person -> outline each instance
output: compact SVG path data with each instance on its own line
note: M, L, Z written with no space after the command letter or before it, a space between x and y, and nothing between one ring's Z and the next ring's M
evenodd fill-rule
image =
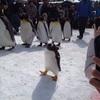
M75 6L73 5L71 5L69 10L68 11L68 18L70 22L71 28L71 36L72 34L72 30L74 21L75 13Z
M12 6L13 8L13 2L14 4L13 0L7 0L7 6L8 6L5 13L8 19L10 20L11 16L13 15L13 11Z
M37 12L37 7L35 6L33 1L29 1L29 3L27 4L29 4L26 8L26 12L27 12L30 18L34 24L35 26L36 22L36 18Z
M12 25L18 34L19 31L19 29L21 22L21 18L23 14L23 10L21 9L19 9L17 13L16 13L12 16L10 21Z
M60 8L59 11L59 17L58 15L61 26L62 32L63 30L63 29L65 21L65 12L63 10L62 6L58 7Z
M95 18L96 16L94 23L96 24L96 28L97 30L100 25L100 3L98 7L96 10L96 11Z
M26 12L24 5L21 0L16 0L16 2L14 3L12 7L13 8L12 11L13 15L14 14L18 12L19 8L23 10L23 12Z
M12 15L12 12L13 0L1 0L1 6L2 4L4 8L3 11L3 12L5 15L9 20L9 22Z
M49 13L49 0L43 0L43 3L41 9L41 15L43 15L43 13L46 13L48 17Z
M79 34L81 35L77 36L80 40L81 39L83 38L83 36L87 22L89 16L90 19L92 19L92 2L88 0L82 0L78 5L76 12L75 20L78 19L79 19L79 27L78 25L79 29Z
M42 16L45 12L49 18L50 12L50 5L49 0L43 0L43 4L40 4L38 10L39 16ZM47 23L49 27L49 23L50 23L47 17Z
M100 73L97 69L96 71L96 63L99 67L100 65L100 58L99 58L95 56L94 47L94 40L97 35L100 35L100 26L97 30L96 27L96 26L94 23L94 38L91 39L88 47L87 53L87 57L85 63L85 71L84 69L86 77L89 79L89 83L95 87L100 94L100 80L99 82L100 78Z

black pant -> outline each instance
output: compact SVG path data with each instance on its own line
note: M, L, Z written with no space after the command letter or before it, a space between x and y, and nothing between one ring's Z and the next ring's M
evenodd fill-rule
M79 17L79 32L81 37L83 37L83 36L85 29L88 18L89 17Z

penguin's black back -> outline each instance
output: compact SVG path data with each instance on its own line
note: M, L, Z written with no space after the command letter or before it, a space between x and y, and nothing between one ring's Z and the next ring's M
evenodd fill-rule
M58 49L55 44L48 44L47 47L48 50L54 51L56 60L57 60L57 64L58 64L59 71L61 71L60 62L60 52L59 54Z
M0 14L0 18L4 23L6 27L7 30L9 31L12 41L15 42L14 33L13 28L10 22L7 17L3 14Z

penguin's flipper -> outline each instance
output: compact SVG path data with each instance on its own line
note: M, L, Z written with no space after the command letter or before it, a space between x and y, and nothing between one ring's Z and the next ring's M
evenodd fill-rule
M44 71L40 71L42 75L46 75L48 71L46 70Z
M57 81L58 77L57 75L53 76L52 77L53 81Z

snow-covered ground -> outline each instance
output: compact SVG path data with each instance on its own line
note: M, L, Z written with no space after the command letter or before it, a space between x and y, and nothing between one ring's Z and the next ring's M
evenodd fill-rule
M89 84L88 80L85 76L84 71L86 56L86 55L88 44L90 40L93 36L93 29L86 29L86 31L82 40L77 39L78 31L79 30L73 30L73 35L70 42L66 41L62 41L62 43L59 51L61 56L61 67L62 71L60 72L59 73L57 82L53 81L52 82L51 76L53 75L50 71L47 76L42 76L39 71L44 70L45 66L44 55L44 48L42 47L38 47L36 46L40 43L39 42L36 38L34 40L31 48L26 48L20 44L23 44L19 35L15 35L16 40L17 44L15 48L11 51L0 51L0 100L100 100L100 98L99 94L94 87Z

